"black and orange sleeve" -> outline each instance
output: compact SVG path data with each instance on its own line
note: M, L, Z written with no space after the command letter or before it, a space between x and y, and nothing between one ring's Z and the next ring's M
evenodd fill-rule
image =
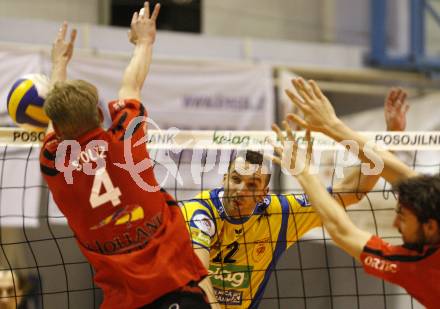
M59 172L56 168L55 163L56 154L58 143L58 139L53 131L52 133L47 134L43 142L43 145L41 149L39 158L40 164L40 169L44 176L55 176L59 174Z
M146 135L147 125L147 112L144 106L138 100L130 99L121 100L111 101L109 104L109 110L112 121L112 124L108 131L112 135L115 140L123 141L130 138L137 140Z

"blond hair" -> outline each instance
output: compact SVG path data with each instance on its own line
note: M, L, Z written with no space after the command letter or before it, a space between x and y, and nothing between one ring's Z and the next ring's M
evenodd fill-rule
M91 130L101 126L101 121L98 109L98 93L96 87L86 81L80 80L69 80L71 81L58 82L55 84L46 97L43 109L46 114L58 128L64 139L73 139Z

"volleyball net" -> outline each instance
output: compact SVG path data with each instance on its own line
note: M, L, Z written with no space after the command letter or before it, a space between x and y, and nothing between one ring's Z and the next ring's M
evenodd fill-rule
M14 129L1 129L0 137L0 279L10 277L14 289L0 295L0 301L11 299L30 308L98 308L102 298L101 292L93 283L93 270L82 255L67 222L54 203L40 173L39 157L40 143L45 134ZM259 308L364 308L368 306L377 308L422 308L404 290L364 274L362 268L349 256L335 247L323 228L319 227L306 234L282 256L270 278ZM234 153L248 149L270 151L269 139L276 140L273 132L259 131L180 131L176 130L160 131L150 130L148 148L155 163L155 174L159 184L179 201L187 201L202 191L221 187L224 174ZM391 150L410 166L421 173L438 173L440 169L440 132L363 132L369 139ZM357 205L346 209L357 226L376 234L393 243L400 243L400 237L392 225L396 200L389 184L380 180L373 190ZM344 174L344 168L360 165L359 161L345 154L345 149L321 134L313 134L314 148L313 168L319 175L324 185L330 188ZM270 191L276 194L300 194L302 190L297 181L291 176L281 171L274 164L271 171ZM298 142L302 143L303 133L297 132Z

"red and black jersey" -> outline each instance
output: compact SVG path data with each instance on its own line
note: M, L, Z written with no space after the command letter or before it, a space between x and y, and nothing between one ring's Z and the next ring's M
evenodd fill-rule
M365 246L360 258L366 272L370 274L400 286L406 289L408 293L429 309L440 308L440 245L426 246L420 251L408 249L402 246L393 246L376 236L373 236Z
M146 145L146 112L141 103L135 100L109 102L109 109L114 124L106 131L100 128L90 131L74 141L61 141L52 133L46 137L40 156L41 170L57 205L65 216L79 243L82 251L96 271L95 281L104 290L104 300L102 308L119 308L122 303L125 308L137 308L149 303L163 295L185 285L191 281L198 281L208 273L194 252L181 212L173 198L160 188L155 178L151 161L146 161L149 157ZM69 147L62 147L66 142L71 143Z

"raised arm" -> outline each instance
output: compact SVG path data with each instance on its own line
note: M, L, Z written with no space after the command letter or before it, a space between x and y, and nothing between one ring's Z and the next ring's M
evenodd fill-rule
M350 167L344 178L333 186L334 197L344 206L347 206L358 202L363 197L365 192L371 191L379 179L380 175L362 175L360 166ZM385 99L384 110L384 115L387 131L404 131L406 128L406 114L409 108L409 106L406 101L407 94L402 88L391 88Z
M76 39L77 33L77 29L72 29L70 36L70 40L67 42L65 41L68 28L67 22L64 22L59 29L55 40L52 46L51 55L51 59L52 65L50 82L52 87L56 82L65 81L67 78L67 67L72 57L74 48L74 44ZM50 121L47 129L46 134L53 132L52 122Z
M366 163L375 164L363 153L368 141L365 137L351 129L337 117L331 104L321 91L318 86L314 81L306 82L303 79L299 78L292 81L299 94L299 97L288 90L286 91L292 102L302 110L305 116L304 120L293 114L288 115L288 119L305 128L324 133L338 142L349 140L356 142L360 148L359 155L360 160ZM384 167L380 175L393 185L401 180L411 177L417 176L417 173L411 169L388 151L375 149L375 154L384 162Z
M131 42L135 44L133 55L124 73L119 93L119 99L136 99L140 101L141 97L140 93L149 70L152 59L152 52L156 34L156 22L160 9L160 4L156 4L150 17L149 2L144 2L144 8L139 13L135 12L132 18L129 38Z
M373 235L356 227L352 222L344 210L328 192L320 182L317 177L309 173L309 167L312 150L310 139L310 131L307 132L306 137L308 144L307 151L304 156L304 152L299 151L291 130L286 121L284 124L287 134L287 141L280 139L282 143L282 147L275 147L276 157L273 158L274 162L279 164L293 176L297 178L307 195L312 206L319 215L324 226L331 236L335 243L354 258L359 259L365 245Z

